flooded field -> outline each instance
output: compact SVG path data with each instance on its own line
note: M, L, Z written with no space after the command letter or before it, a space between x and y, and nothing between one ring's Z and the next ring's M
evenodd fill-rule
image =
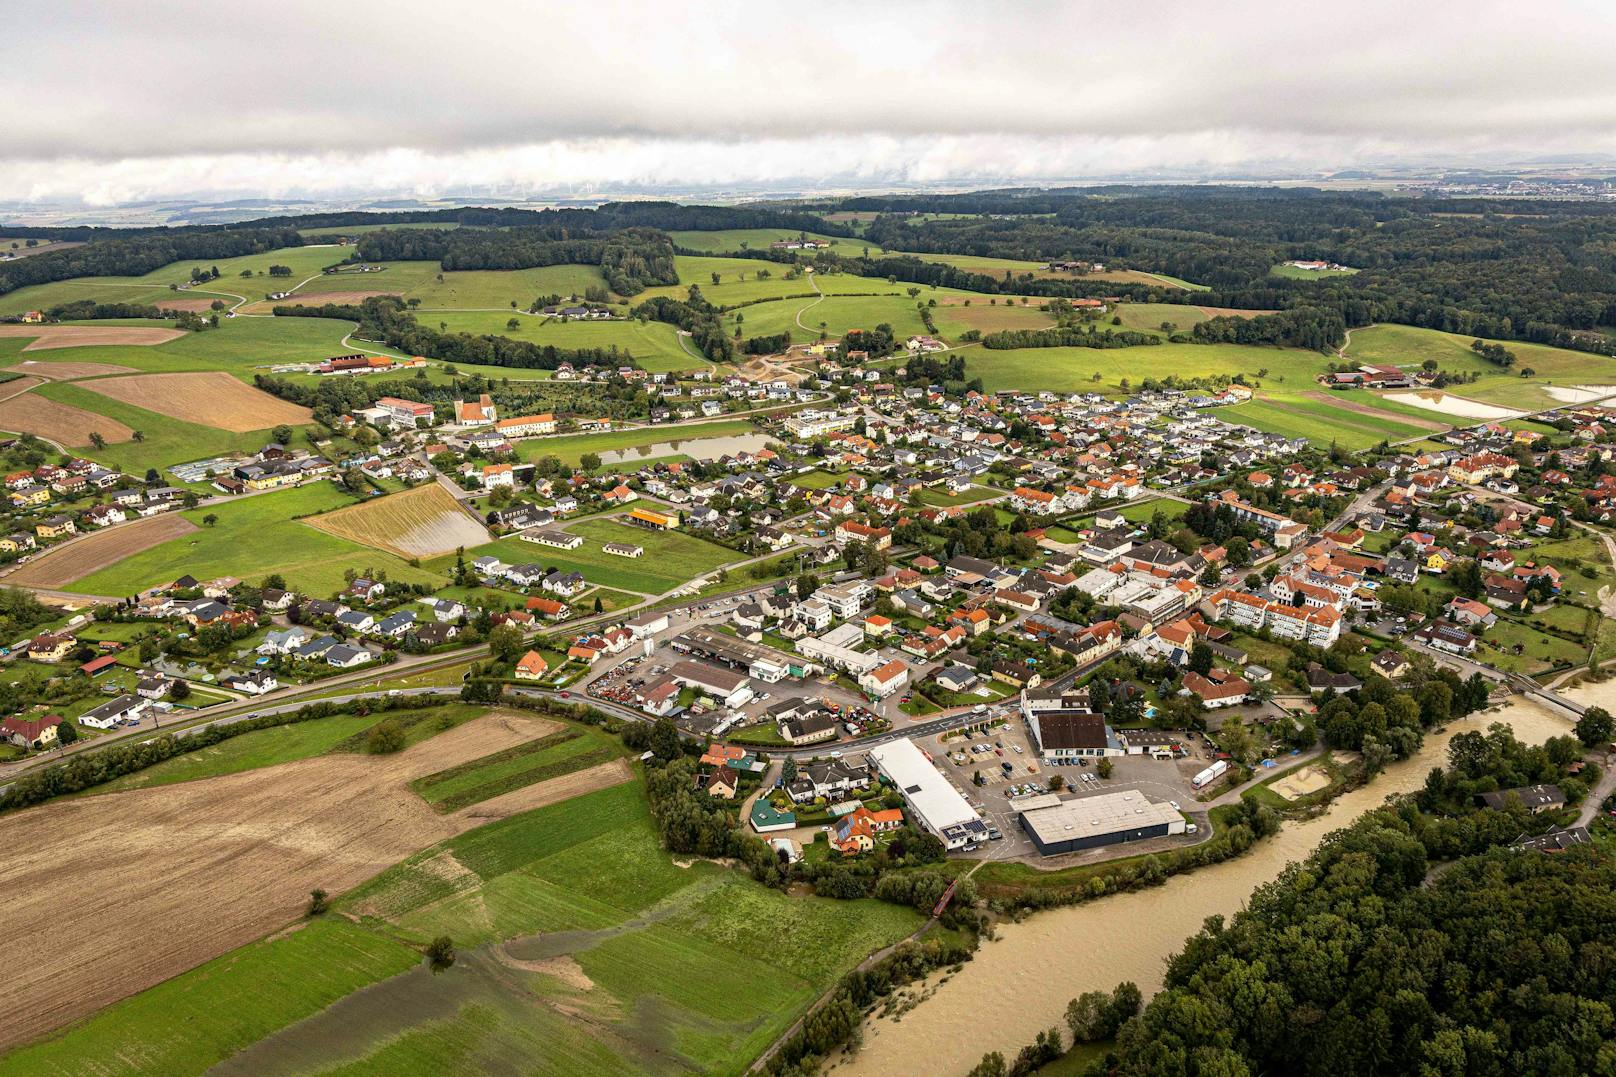
M1385 394L1385 399L1390 401L1430 410L1454 417L1481 420L1509 419L1524 415L1524 411L1499 406L1459 397L1439 391L1412 391Z
M1557 401L1568 403L1585 403L1616 395L1616 386L1608 385L1590 385L1556 386L1543 386L1543 392Z
M715 460L725 455L733 455L742 452L756 452L766 447L772 437L760 433L671 440L600 453L602 464L617 465L681 454L701 461Z
M925 1058L927 1071L945 1075L966 1073L987 1050L998 1050L1010 1057L1045 1027L1062 1026L1066 1002L1087 990L1110 990L1118 981L1133 980L1148 997L1161 989L1166 960L1210 915L1233 915L1257 887L1277 877L1287 863L1307 856L1323 836L1382 804L1386 797L1418 788L1431 768L1445 764L1447 742L1455 734L1505 721L1523 741L1538 742L1570 731L1569 721L1537 704L1514 701L1505 707L1451 724L1444 733L1428 735L1418 756L1393 766L1368 786L1341 796L1324 816L1302 822L1287 822L1279 834L1237 859L1173 878L1161 887L1112 896L1078 906L1039 913L1021 923L1001 924L998 940L984 945L975 958L941 984L935 976L926 986L931 995L899 1019L866 1021L861 1051L835 1062L839 1074L885 1074L914 1071L916 1059ZM1616 684L1589 686L1616 696Z

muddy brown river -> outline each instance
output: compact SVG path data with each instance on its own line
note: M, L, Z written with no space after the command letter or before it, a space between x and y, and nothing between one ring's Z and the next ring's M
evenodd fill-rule
M1535 743L1571 731L1568 719L1537 704L1514 701L1502 708L1450 724L1444 733L1428 735L1418 756L1393 766L1367 786L1339 797L1325 815L1304 822L1287 822L1279 833L1239 858L1172 878L1161 887L1111 896L1078 906L1041 912L1020 923L1001 924L997 941L985 943L973 960L943 982L935 975L925 986L930 995L900 1018L865 1021L863 1046L855 1056L839 1058L833 1067L838 1074L881 1074L915 1072L923 1059L925 1072L945 1075L966 1073L987 1051L998 1050L1010 1057L1042 1029L1063 1023L1067 1001L1088 990L1110 990L1118 981L1133 980L1148 997L1161 988L1166 959L1213 914L1231 915L1242 907L1254 888L1277 877L1287 863L1305 857L1326 833L1345 826L1392 795L1417 789L1433 766L1445 765L1447 744L1452 735L1505 721L1521 740Z

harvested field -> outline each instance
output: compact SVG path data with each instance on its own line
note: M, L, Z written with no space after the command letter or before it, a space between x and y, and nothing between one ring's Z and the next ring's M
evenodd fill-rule
M294 295L286 299L277 301L270 305L307 306L321 306L329 304L358 304L368 298L387 295L399 295L401 291L373 290L351 290L310 293L306 295Z
M1299 394L1306 398L1322 401L1332 406L1343 410L1390 420L1417 428L1432 431L1445 431L1451 428L1449 424L1438 421L1418 418L1400 413L1392 413L1355 401L1344 399L1339 395L1324 391Z
M469 820L475 820L478 825L563 801L590 791L620 784L633 779L633 772L625 759L616 759L605 763L530 785L465 808L456 815Z
M309 409L284 401L244 383L226 372L200 372L145 374L101 379L84 384L85 388L128 404L184 421L239 433L269 428L281 424L299 425L311 422L312 414Z
M326 533L393 553L405 559L433 557L452 552L462 546L470 548L491 542L491 537L484 526L463 510L452 496L435 482L411 490L347 507L302 521Z
M162 299L152 304L160 309L187 312L200 312L209 311L215 301L220 301L223 297L212 297L214 298Z
M0 402L27 392L43 383L43 379L36 377L24 376L0 384Z
M59 362L26 360L6 368L6 372L17 373L53 380L63 381L120 374L137 373L136 369L120 365L88 362Z
M198 530L195 524L175 512L111 527L49 550L4 577L5 584L45 588L60 588L133 555L164 542Z
M22 393L0 402L0 430L34 434L65 446L88 446L91 433L100 433L109 444L126 442L131 439L133 431L120 422L87 410L59 403L34 393Z
M145 346L162 344L186 335L181 330L158 327L129 326L31 325L0 325L0 337L36 337L23 351L92 346Z
M21 932L13 942L12 973L0 983L0 1005L9 1016L0 1032L0 1051L21 1044L288 924L301 916L311 888L343 892L421 849L483 823L481 816L437 814L409 790L408 780L550 733L557 723L513 712L493 712L392 756L329 755L216 778L47 804L0 819L0 840L10 851L0 899L13 914L56 925L54 931ZM35 842L39 830L73 835L73 841ZM545 791L537 786L519 792L537 801Z

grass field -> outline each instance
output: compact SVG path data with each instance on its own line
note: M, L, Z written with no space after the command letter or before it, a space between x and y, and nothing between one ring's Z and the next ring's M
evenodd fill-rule
M1159 511L1166 519L1175 521L1182 518L1189 506L1183 502L1162 498L1137 501L1125 504L1110 511L1118 511L1128 520L1135 523L1144 523L1150 521ZM1095 526L1096 514L1091 513L1076 518L1069 525L1074 528L1086 528Z
M616 589L651 594L661 593L704 574L725 563L744 559L742 554L680 532L651 532L607 519L586 519L567 524L565 529L586 539L583 545L573 550L560 550L510 537L465 552L468 560L490 553L508 564L535 563L568 571L580 571L589 582ZM631 543L645 548L643 557L629 558L603 553L601 545L608 542ZM454 562L451 556L427 563L427 567L445 571Z
M504 311L424 312L419 316L424 323L447 325L449 331L499 335L565 349L588 348L619 349L627 352L639 366L651 371L685 371L710 368L711 364L682 348L674 326L659 322L640 322L632 319L589 322L570 322ZM516 329L507 328L512 317L519 323Z
M1280 385L1302 389L1314 388L1313 377L1323 370L1327 358L1319 353L1293 349L1231 344L1166 344L1118 349L1070 348L1039 348L996 350L974 347L966 351L968 376L982 376L986 390L1009 389L1100 392L1120 395L1123 378L1136 387L1144 378L1172 373L1184 378L1244 374L1249 381L1257 381L1272 389Z
M1319 400L1292 394L1264 392L1258 399L1230 408L1220 409L1220 418L1287 437L1304 437L1323 447L1333 443L1350 451L1358 451L1386 441L1392 442L1424 436L1429 430L1400 420L1394 415L1373 415L1333 406L1329 400Z
M187 574L203 580L226 575L254 581L274 571L284 574L289 587L322 597L343 587L343 570L385 569L393 580L438 584L443 580L413 567L394 555L321 532L294 518L329 511L352 503L352 499L329 482L318 482L293 489L273 492L184 513L200 530L151 548L75 582L71 589L88 594L129 595ZM213 527L202 525L203 517L211 513L219 518Z
M796 340L804 342L819 338L821 322L829 336L838 337L852 329L873 329L877 324L888 323L899 339L928 332L916 311L916 300L903 292L903 286L886 285L888 289L899 294L846 296L830 295L820 299L795 299L745 308L744 332L747 336L791 332ZM819 284L826 292L834 292L838 282L847 278L828 278ZM918 301L925 301L929 295L923 291ZM958 294L938 291L938 296Z
M546 456L555 456L566 464L577 466L584 454L597 454L692 439L750 433L754 429L749 421L737 419L670 427L639 427L605 433L593 433L525 440L517 443L518 454L525 460L537 460Z

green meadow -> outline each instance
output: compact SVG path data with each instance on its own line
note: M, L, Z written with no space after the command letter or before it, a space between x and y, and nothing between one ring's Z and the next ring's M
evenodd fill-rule
M1012 389L1122 393L1123 378L1134 388L1146 377L1173 374L1183 378L1244 374L1248 382L1259 382L1270 388L1281 385L1301 391L1316 388L1313 380L1329 360L1320 353L1293 349L1232 344L1169 344L1111 349L1070 347L991 350L976 346L966 352L968 376L981 376L987 390Z
M1272 275L1290 279L1310 281L1345 278L1356 274L1360 271L1355 268L1345 268L1338 270L1316 270L1282 264L1276 264L1270 271Z
M880 247L859 240L830 236L811 232L803 233L787 229L771 228L697 231L676 231L669 233L676 247L699 251L733 252L745 250L768 250L773 242L799 239L804 233L808 239L831 243L833 252L844 257L858 257L867 249L872 257L884 253ZM815 252L800 252L809 256Z
M1264 431L1294 438L1301 437L1323 446L1334 444L1350 451L1358 451L1378 444L1383 441L1394 442L1423 437L1431 432L1423 427L1410 424L1391 414L1367 414L1333 406L1328 399L1321 400L1290 394L1264 392L1255 400L1237 406L1219 409L1218 416L1226 421L1248 425Z
M1506 371L1471 351L1472 337L1400 325L1383 324L1353 330L1345 354L1355 362L1389 364L1414 369L1427 360L1435 360L1442 369L1454 372L1477 372L1479 381L1449 389L1454 395L1527 410L1540 410L1561 404L1543 390L1545 385L1616 385L1616 359L1594 354L1517 341L1498 341L1518 358L1514 366ZM1525 368L1534 371L1530 379L1520 376Z
M322 532L296 519L353 504L353 499L330 482L320 481L300 487L258 495L184 513L199 529L141 552L74 582L69 589L86 594L129 595L187 574L203 580L223 575L255 581L270 573L282 573L292 589L323 597L344 587L343 570L384 569L392 580L438 584L443 579L414 567L394 555ZM202 522L209 513L218 517L214 526Z

